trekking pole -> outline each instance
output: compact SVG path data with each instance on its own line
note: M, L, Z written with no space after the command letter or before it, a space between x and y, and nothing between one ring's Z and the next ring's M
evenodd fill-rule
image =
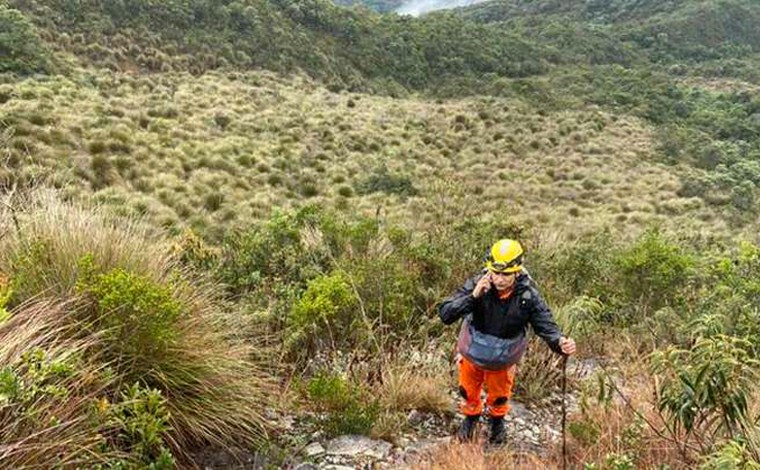
M567 364L568 356L563 354L562 363L562 367L563 371L562 376L562 420L561 424L562 430L562 466L563 470L567 470L567 453L566 430L566 415L567 417L566 403L567 370Z

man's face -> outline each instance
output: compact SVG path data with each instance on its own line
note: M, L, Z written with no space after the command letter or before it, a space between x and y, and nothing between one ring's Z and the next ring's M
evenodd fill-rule
M492 283L497 290L502 291L511 288L515 282L516 278L516 273L502 273L491 271L490 274Z

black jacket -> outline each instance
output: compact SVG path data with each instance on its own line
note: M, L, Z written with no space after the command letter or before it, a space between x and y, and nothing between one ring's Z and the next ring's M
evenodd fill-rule
M531 284L531 278L526 274L519 274L512 295L506 300L499 299L496 289L492 288L477 300L471 295L482 273L467 280L463 286L439 305L439 316L445 325L451 324L472 312L472 326L480 332L503 338L511 339L527 333L527 327L529 323L537 335L543 339L554 352L561 353L559 342L562 334L552 315L550 310L537 291Z

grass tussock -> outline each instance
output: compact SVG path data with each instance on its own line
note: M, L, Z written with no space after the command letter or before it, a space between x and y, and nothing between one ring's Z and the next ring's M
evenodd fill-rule
M106 363L100 363L89 354L96 346L98 338L94 336L78 338L71 305L52 301L29 302L13 310L13 316L0 325L0 434L0 463L7 468L74 466L116 458L118 453L103 451L105 425L93 424L96 419L96 404L99 398L106 396L108 389L116 387L116 377L105 375Z
M442 211L449 222L459 219L460 212L439 207L438 186L451 181L460 181L466 202L484 213L502 214L504 203L519 222L555 230L567 228L568 213L577 218L574 233L590 231L601 225L611 224L629 208L628 222L639 227L653 222L682 227L702 227L704 222L677 208L695 203L693 195L681 195L681 169L658 165L652 157L656 152L656 134L646 122L631 116L616 117L594 110L556 110L542 116L520 97L476 98L437 102L419 98L392 99L373 95L361 96L361 107L335 106L345 98L302 76L283 77L267 72L239 73L236 78L216 71L198 77L177 73L142 76L92 72L109 85L101 88L75 78L52 76L46 82L27 80L4 106L0 130L11 130L9 176L18 184L31 178L20 168L37 168L33 180L58 185L72 198L94 197L126 215L138 215L177 233L188 225L210 239L222 239L222 228L241 227L270 216L272 207L287 209L310 203L372 215L380 204L392 220L407 220L429 229ZM45 98L46 127L36 126L40 95ZM698 210L713 219L723 220L725 215L708 204ZM563 127L578 127L582 141L558 132ZM529 137L520 131L528 121L534 129ZM118 101L120 112L103 115ZM150 116L127 109L149 109ZM535 146L531 142L551 142L556 144ZM601 119L606 126L588 125ZM35 99L19 99L26 92ZM218 112L233 118L229 123Z
M556 468L530 453L516 452L507 448L502 450L492 451L486 451L481 443L464 444L453 443L436 450L429 460L412 466L416 470L453 470L465 468L476 470L483 470L497 468L529 469L544 468Z
M106 212L94 211L60 202L53 195L32 195L20 211L8 212L19 201L8 201L3 219L6 223L0 259L0 271L8 278L10 323L3 325L3 331L25 340L23 344L37 345L46 357L54 353L57 341L72 342L61 345L61 350L80 350L88 368L107 372L108 379L100 392L104 403L144 401L153 404L152 412L160 437L143 447L158 449L148 457L158 459L162 454L160 442L178 458L191 444L210 443L225 447L241 444L253 445L261 441L265 431L260 414L270 390L268 377L255 359L253 345L238 343L231 320L225 317L217 287L182 267L158 234L134 222L110 217ZM42 335L22 321L23 316L14 311L33 299L47 299L65 311L58 326ZM85 381L74 381L87 398L93 396ZM4 342L3 350L18 356L12 346ZM66 391L71 383L55 384ZM138 389L128 389L133 384L139 384Z
M450 370L438 361L432 361L421 363L416 363L409 361L400 361L390 364L383 369L382 382L377 393L388 409L403 411L416 410L424 412L445 413L450 413L452 409L452 400L447 391L450 387Z

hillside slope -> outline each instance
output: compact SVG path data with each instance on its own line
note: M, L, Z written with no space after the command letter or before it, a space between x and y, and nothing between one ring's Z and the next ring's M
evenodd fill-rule
M569 218L586 227L629 220L638 223L694 220L692 210L703 210L702 219L714 219L716 214L697 199L678 197L677 172L654 161L653 129L639 119L618 117L597 111L538 112L522 101L505 99L470 99L441 103L420 99L401 99L332 93L306 77L282 78L264 72L203 75L161 74L139 78L113 73L88 74L77 80L61 78L40 82L29 80L15 87L1 86L0 92L8 94L0 119L11 132L3 187L45 181L76 197L91 194L127 213L148 213L165 226L180 227L187 222L198 229L219 232L226 224L244 224L269 215L271 208L314 202L373 213L380 205L399 218L427 222L443 208L436 207L438 197L458 199L457 206L486 198L479 206L484 213L506 206L521 219L542 224L566 224Z
M534 180L506 199L531 206L531 212L553 212L621 221L642 204L645 214L665 216L692 208L708 207L698 219L712 220L715 212L735 230L752 225L757 209L760 144L760 101L751 94L755 33L741 26L735 33L737 56L723 55L718 45L708 50L719 59L697 59L688 66L673 59L690 47L701 17L715 18L718 32L752 17L759 8L742 0L725 0L725 10L702 3L495 2L456 13L437 13L419 20L337 7L322 1L275 2L196 0L157 3L138 0L117 3L88 0L84 6L55 1L13 0L2 11L12 33L5 45L18 58L12 71L22 77L36 71L49 75L19 82L16 75L6 75L0 94L8 155L5 182L51 178L74 195L95 191L100 197L117 201L131 200L139 212L156 212L168 227L187 222L199 227L260 216L269 206L335 196L339 204L368 199L367 210L383 201L367 185L413 197L430 183L432 167L457 174L467 189L510 179L505 168L530 164ZM668 190L643 204L640 193L625 185L615 209L600 210L591 200L610 205L613 199L598 192L626 161L633 148L638 164L659 165L658 184ZM632 147L604 131L609 122L628 122L643 130L645 145ZM648 46L636 38L655 27L670 28L678 21L684 23L679 42ZM611 165L598 172L585 169L595 159L578 158L579 174L562 158L592 153L606 155ZM191 203L172 188L204 175ZM583 124L601 115L599 143L590 147ZM401 98L337 93L344 88L382 91ZM260 67L310 76L290 79L250 70ZM220 186L213 175L220 171L236 182ZM667 48L671 63L658 63L659 46ZM708 74L718 66L727 71L722 78ZM240 203L254 192L259 202ZM461 98L481 93L493 98ZM436 102L430 95L456 99ZM368 162L378 176L366 175ZM387 204L404 207L392 196Z

